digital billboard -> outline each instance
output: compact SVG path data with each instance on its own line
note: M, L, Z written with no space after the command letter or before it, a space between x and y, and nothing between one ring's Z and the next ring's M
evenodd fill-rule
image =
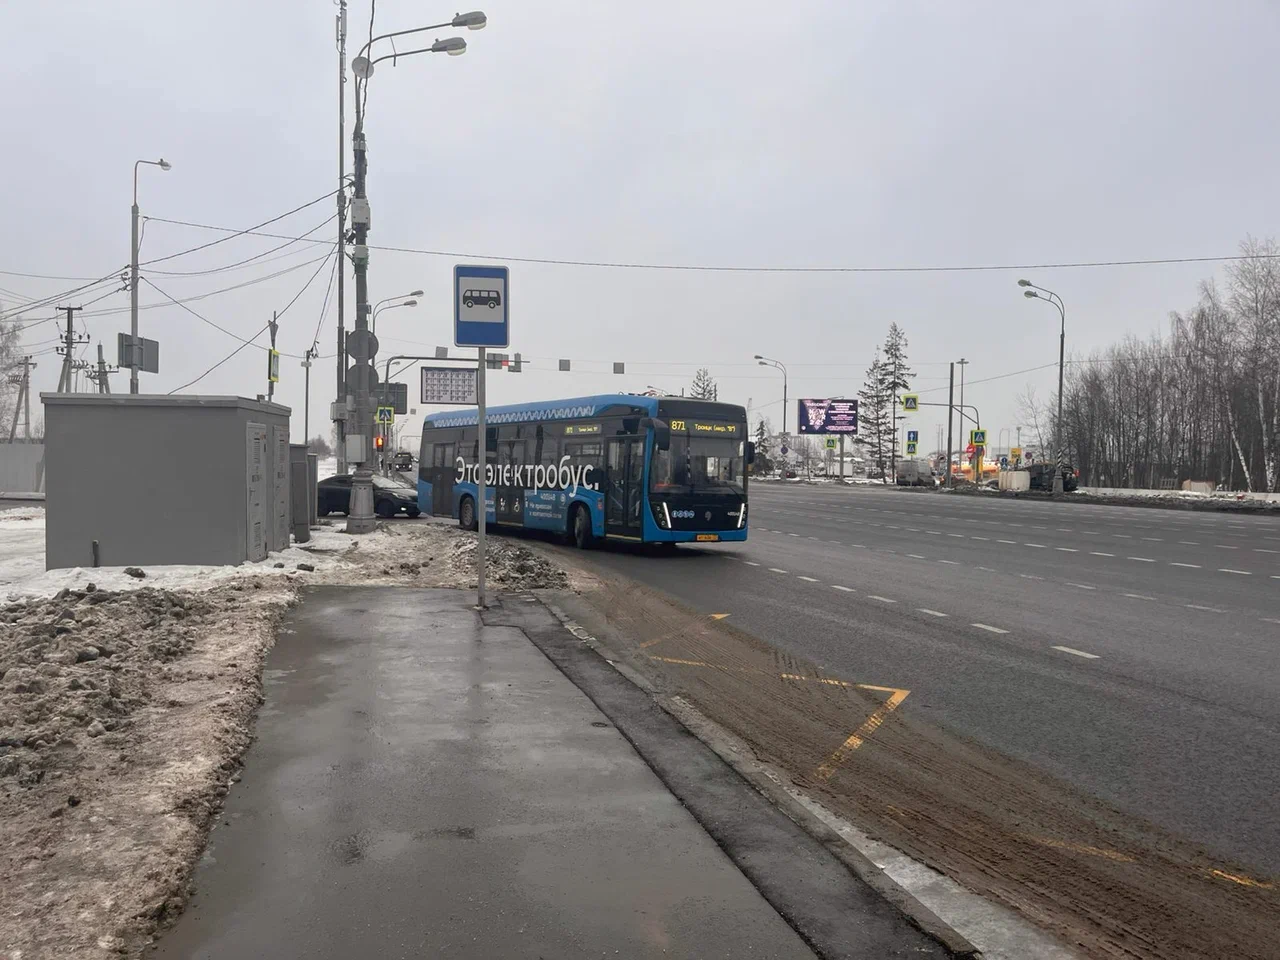
M858 403L856 399L799 399L798 404L798 434L843 434L853 436L857 435L857 415Z

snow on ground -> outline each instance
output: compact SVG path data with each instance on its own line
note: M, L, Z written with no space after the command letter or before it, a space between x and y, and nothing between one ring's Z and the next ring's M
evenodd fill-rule
M313 539L256 563L229 567L147 566L141 579L115 569L43 571L44 517L0 514L0 598L0 682L0 882L5 908L0 914L0 958L104 960L137 955L156 929L180 913L190 896L191 872L251 737L253 717L261 698L261 668L282 617L307 583L372 583L465 588L475 584L476 537L442 521L387 521L367 536L350 537L336 524L313 531ZM496 591L566 586L565 572L522 541L496 536L488 540L489 580Z

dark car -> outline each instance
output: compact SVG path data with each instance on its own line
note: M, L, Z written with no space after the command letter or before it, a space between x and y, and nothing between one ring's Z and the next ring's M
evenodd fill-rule
M1029 483L1030 489L1052 491L1055 465L1051 463L1043 462L1029 465L1023 468L1029 475ZM1072 492L1078 488L1078 472L1070 465L1064 463L1062 468L1063 488L1064 492Z
M408 470L412 469L414 459L412 454L405 451L400 451L393 456L392 463L393 467L398 470Z
M379 476L372 477L375 505L375 512L379 517L390 518L402 513L413 519L420 515L416 490L401 483ZM317 484L317 512L321 517L334 512L349 513L352 478L349 474L331 476Z

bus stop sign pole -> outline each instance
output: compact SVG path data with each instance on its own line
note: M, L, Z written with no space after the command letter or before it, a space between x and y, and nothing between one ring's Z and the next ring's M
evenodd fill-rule
M486 350L482 345L478 350L477 393L478 417L478 458L479 464L477 484L478 488L478 551L477 572L478 608L482 610L486 608L485 589L487 555L486 548L487 489L487 444L485 383L486 361Z

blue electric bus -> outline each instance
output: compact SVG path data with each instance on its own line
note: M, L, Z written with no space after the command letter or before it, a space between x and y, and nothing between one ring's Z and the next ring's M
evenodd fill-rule
M559 532L583 549L600 539L653 543L744 541L747 536L747 467L755 456L742 406L681 398L616 394L496 407L486 410L487 524ZM424 422L419 461L418 504L421 512L456 518L464 528L475 529L478 472L477 410L431 413Z

